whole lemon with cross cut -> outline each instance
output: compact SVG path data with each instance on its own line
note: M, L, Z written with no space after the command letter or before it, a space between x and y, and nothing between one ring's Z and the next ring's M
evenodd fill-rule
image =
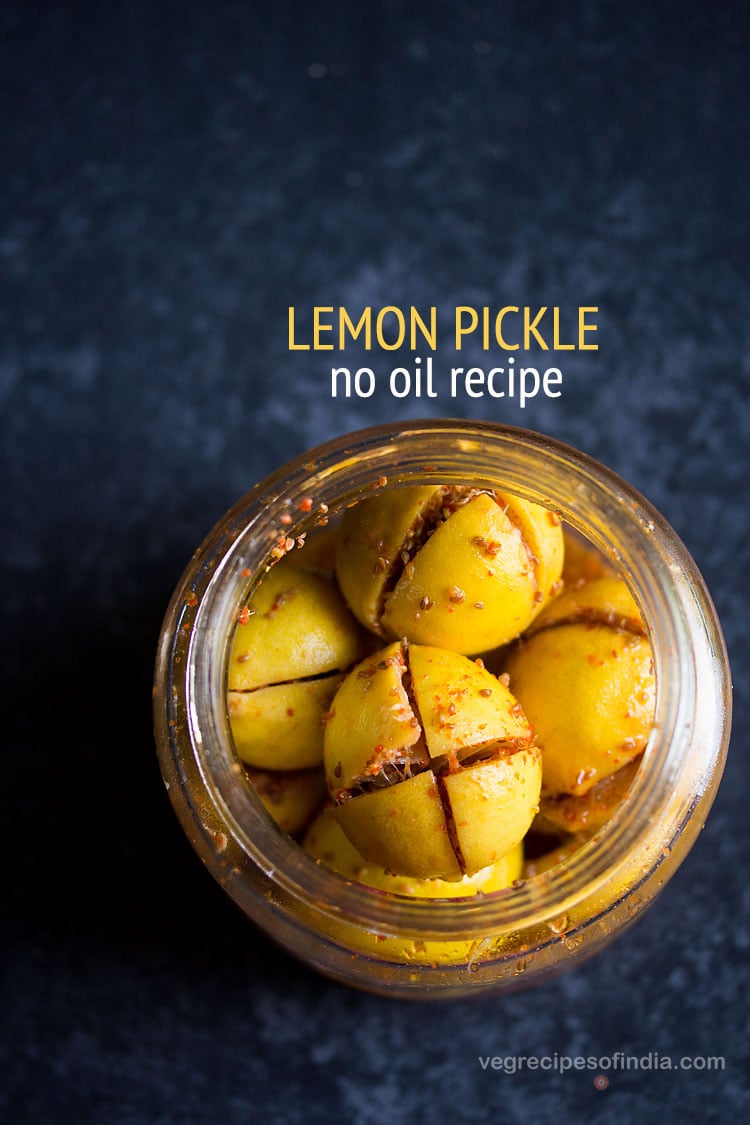
M509 493L458 487L419 486L390 489L357 503L344 514L338 539L336 570L341 589L356 618L377 635L476 655L497 647L520 635L560 586L564 551L560 515Z
M391 872L424 879L458 880L502 859L520 843L538 809L541 781L540 754L521 706L504 685L480 664L450 650L396 642L360 662L345 678L332 701L325 727L324 762L329 791L336 802L335 818L351 842L367 859Z
M333 580L321 572L282 561L267 573L240 614L235 630L228 662L227 703L231 730L237 754L248 766L269 770L292 770L309 768L321 765L323 745L323 718L345 672L365 651L365 634L351 616Z

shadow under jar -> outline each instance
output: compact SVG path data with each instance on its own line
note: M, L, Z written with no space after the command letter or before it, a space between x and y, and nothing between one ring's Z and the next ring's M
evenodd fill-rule
M154 696L155 732L161 770L172 804L196 852L242 912L292 955L340 982L386 995L419 998L445 998L528 986L583 960L621 933L650 903L684 859L704 824L722 773L729 736L731 693L727 656L715 610L696 565L671 527L643 497L607 468L572 448L527 430L475 422L440 420L369 428L338 438L288 463L246 494L207 535L178 584L163 624L156 666ZM351 882L314 860L271 820L250 784L233 747L226 705L227 663L234 626L253 582L264 574L281 531L295 537L367 495L386 476L388 487L441 484L510 491L561 513L567 525L595 546L626 580L642 612L653 651L656 680L655 720L642 762L626 800L583 847L548 870L499 892L458 899L419 899L395 895ZM378 955L378 939L391 950L393 937L406 948L445 950L434 958ZM295 522L284 525L279 517L292 513Z

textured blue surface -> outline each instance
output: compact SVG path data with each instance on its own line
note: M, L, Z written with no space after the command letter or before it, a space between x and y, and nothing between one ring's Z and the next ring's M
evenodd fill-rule
M0 1117L10 1122L355 1122L728 1120L747 1112L748 794L748 398L748 18L745 4L460 3L286 6L185 1L179 4L7 3L0 14L2 106L0 201L0 402L3 429L4 819L7 824ZM648 496L676 528L706 576L726 632L738 695L730 765L704 834L655 907L607 953L533 992L429 1008L352 993L306 972L245 925L200 867L169 808L157 770L150 726L150 679L157 632L172 588L197 542L237 496L292 455L353 427L427 413L496 419L551 433L604 461ZM324 306L492 304L599 305L599 351L564 359L564 397L519 405L485 400L331 400L328 356L288 352L285 309ZM608 1091L595 1091L590 1074L482 1072L477 1057L490 1054L610 1054L726 1055L725 1072L613 1073Z

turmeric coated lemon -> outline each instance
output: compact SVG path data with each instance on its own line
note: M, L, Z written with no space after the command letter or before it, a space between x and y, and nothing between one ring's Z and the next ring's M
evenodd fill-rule
M460 880L503 858L520 843L538 809L541 781L540 755L521 707L505 686L479 663L447 650L398 642L366 658L349 673L334 697L325 727L324 761L329 790L337 804L335 817L351 842L367 859L391 872L422 879Z
M345 512L338 539L336 569L341 590L357 619L377 635L473 654L486 652L520 635L559 587L564 551L560 518L553 512L509 494L470 489L426 486L392 489L362 501Z
M322 764L323 718L346 669L364 652L362 631L350 615L333 581L324 574L282 562L268 572L239 616L229 657L227 702L231 729L238 756L248 765L263 769L282 770L310 768Z
M505 661L511 687L533 726L542 751L544 795L585 794L602 779L615 773L643 751L653 723L655 687L652 653L640 612L625 583L616 577L595 579L577 590L564 592L542 613Z

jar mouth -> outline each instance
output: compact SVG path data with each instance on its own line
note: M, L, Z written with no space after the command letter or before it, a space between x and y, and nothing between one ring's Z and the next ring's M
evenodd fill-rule
M449 419L431 419L400 426L382 425L353 432L301 455L258 484L229 511L203 542L175 592L163 626L160 649L168 674L156 687L156 721L159 746L170 745L172 761L164 773L180 783L182 798L201 827L200 801L213 803L242 857L271 881L277 892L339 923L346 920L388 936L463 940L548 925L610 886L609 900L632 894L675 849L698 800L719 779L728 741L731 705L726 652L716 614L698 568L669 524L640 493L599 462L555 439L517 427ZM282 512L296 515L292 535L311 529L325 509L332 517L384 476L391 486L464 483L507 490L560 512L567 524L591 542L626 578L646 622L654 657L656 685L655 721L643 759L628 796L602 828L576 852L542 874L490 894L451 899L413 899L355 884L315 861L273 823L247 781L233 748L226 711L226 668L233 624L247 594L248 576L262 572L277 541ZM197 765L202 791L199 799L189 791L186 776ZM298 519L301 500L310 500L309 513Z

